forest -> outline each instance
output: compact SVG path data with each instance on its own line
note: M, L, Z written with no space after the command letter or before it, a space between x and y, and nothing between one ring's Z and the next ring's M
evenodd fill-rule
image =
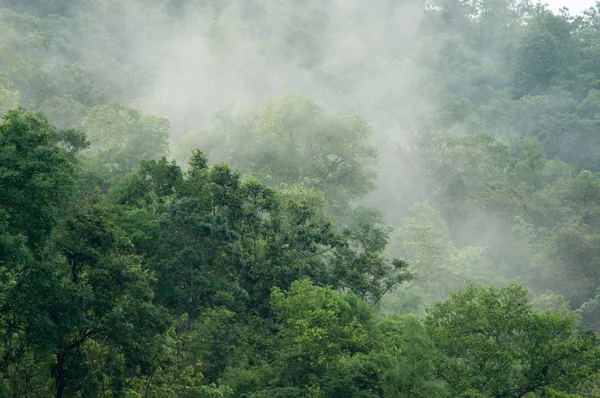
M600 2L577 16L526 0L247 0L0 0L0 397L6 397L409 398L557 398L600 397Z

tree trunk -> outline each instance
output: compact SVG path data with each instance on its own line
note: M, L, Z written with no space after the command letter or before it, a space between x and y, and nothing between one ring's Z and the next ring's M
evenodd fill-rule
M59 353L56 355L57 361L55 372L56 398L62 398L65 386L64 373L64 362L65 360L64 353Z

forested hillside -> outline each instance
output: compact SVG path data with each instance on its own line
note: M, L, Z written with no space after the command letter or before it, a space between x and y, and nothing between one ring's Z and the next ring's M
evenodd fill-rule
M581 15L557 14L526 0L302 0L0 0L0 397L530 397L600 397L600 3Z

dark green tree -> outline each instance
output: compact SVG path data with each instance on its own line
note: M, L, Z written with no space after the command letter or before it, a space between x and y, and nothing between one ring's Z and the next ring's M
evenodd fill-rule
M132 253L132 247L124 233L114 223L111 208L104 204L102 199L98 196L74 204L63 222L58 227L43 262L25 269L23 278L19 281L9 302L17 312L23 312L23 319L28 341L40 355L51 355L55 358L52 370L57 397L70 396L77 393L96 394L102 381L89 377L90 370L86 355L86 348L91 342L107 346L107 355L125 355L124 369L119 371L135 375L138 370L144 374L152 364L153 356L162 348L154 346L154 336L165 331L169 320L152 302L151 275L140 268L140 259ZM125 387L121 378L117 378L111 388L117 393Z

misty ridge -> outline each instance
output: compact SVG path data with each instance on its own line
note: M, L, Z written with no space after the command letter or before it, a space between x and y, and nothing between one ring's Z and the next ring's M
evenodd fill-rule
M0 0L0 249L0 396L117 397L600 397L600 51L600 2L579 15L520 0L252 0Z

